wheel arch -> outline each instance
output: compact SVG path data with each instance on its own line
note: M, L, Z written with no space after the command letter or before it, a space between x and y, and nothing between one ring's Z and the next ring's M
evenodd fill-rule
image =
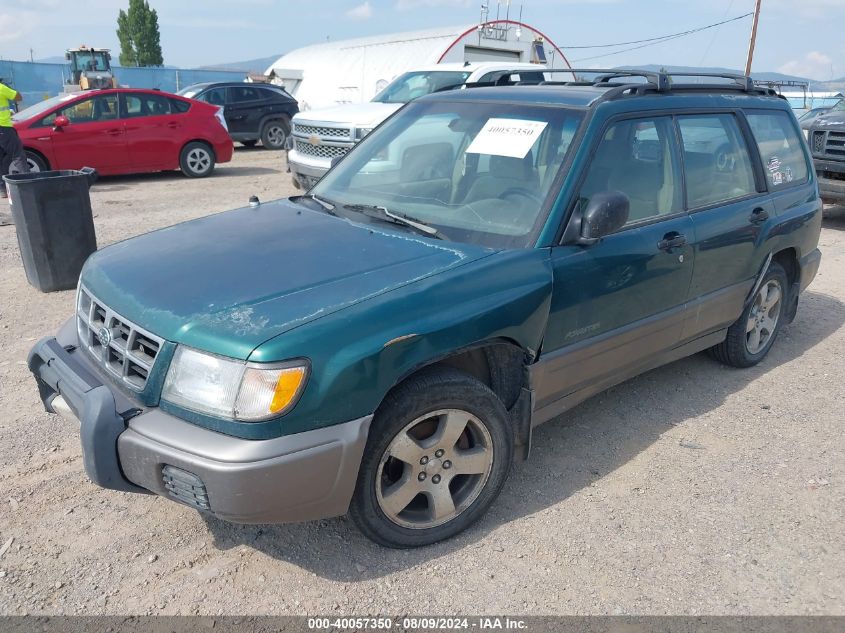
M208 140L204 138L193 138L185 141L181 146L179 155L180 157L185 148L192 143L199 143L204 145L208 147L212 154L216 163L217 159L217 154L214 148L214 144Z
M776 262L783 268L786 273L789 285L787 302L785 315L788 323L793 321L797 313L797 309L800 290L800 280L801 270L799 260L799 254L797 249L793 247L786 247L772 254L772 262Z
M375 413L395 390L421 374L439 368L455 369L471 376L489 388L499 399L508 412L514 435L514 444L523 447L523 457L527 458L531 429L531 415L533 408L533 393L529 381L528 367L536 357L536 353L525 348L513 339L501 337L477 342L449 352L421 361L398 377L384 395Z
M44 163L48 171L51 169L51 165L50 160L46 157L44 153L37 149L24 145L24 151L35 155L39 157Z

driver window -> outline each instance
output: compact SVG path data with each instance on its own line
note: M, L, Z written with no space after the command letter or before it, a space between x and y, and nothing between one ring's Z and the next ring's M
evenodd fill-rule
M622 193L629 198L630 206L628 225L660 216L673 214L683 210L679 161L673 139L673 126L671 117L625 120L614 124L607 130L595 154L580 192L579 201L582 210L596 193L613 191Z
M42 119L39 126L49 126L53 125L57 116L65 116L71 123L76 124L113 120L118 119L118 106L117 95L102 95L76 102Z

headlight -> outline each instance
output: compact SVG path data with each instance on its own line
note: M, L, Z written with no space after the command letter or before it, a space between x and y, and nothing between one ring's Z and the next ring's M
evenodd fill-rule
M191 410L219 417L244 421L260 421L278 416L290 410L296 403L306 382L308 367L306 362L300 360L277 364L246 363L201 352L180 345L175 353L166 377L161 397L168 402Z
M805 137L809 142L809 130L805 128L803 131Z
M370 131L371 133L373 128L358 128L357 127L355 137L356 135L356 140L360 140L370 133Z

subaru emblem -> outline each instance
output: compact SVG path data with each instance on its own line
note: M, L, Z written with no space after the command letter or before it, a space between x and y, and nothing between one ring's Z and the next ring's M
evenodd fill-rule
M112 339L111 331L107 327L102 327L97 331L97 336L98 340L103 347L107 347Z

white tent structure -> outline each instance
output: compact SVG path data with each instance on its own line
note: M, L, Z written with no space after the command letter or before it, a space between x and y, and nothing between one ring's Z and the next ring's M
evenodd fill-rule
M282 85L299 101L301 110L314 109L349 103L362 103L370 100L388 83L398 75L413 69L438 63L492 61L529 62L544 63L551 68L567 68L569 64L560 49L540 31L533 27L513 20L493 20L482 24L424 30L317 44L295 50L279 58L265 73L277 84Z

